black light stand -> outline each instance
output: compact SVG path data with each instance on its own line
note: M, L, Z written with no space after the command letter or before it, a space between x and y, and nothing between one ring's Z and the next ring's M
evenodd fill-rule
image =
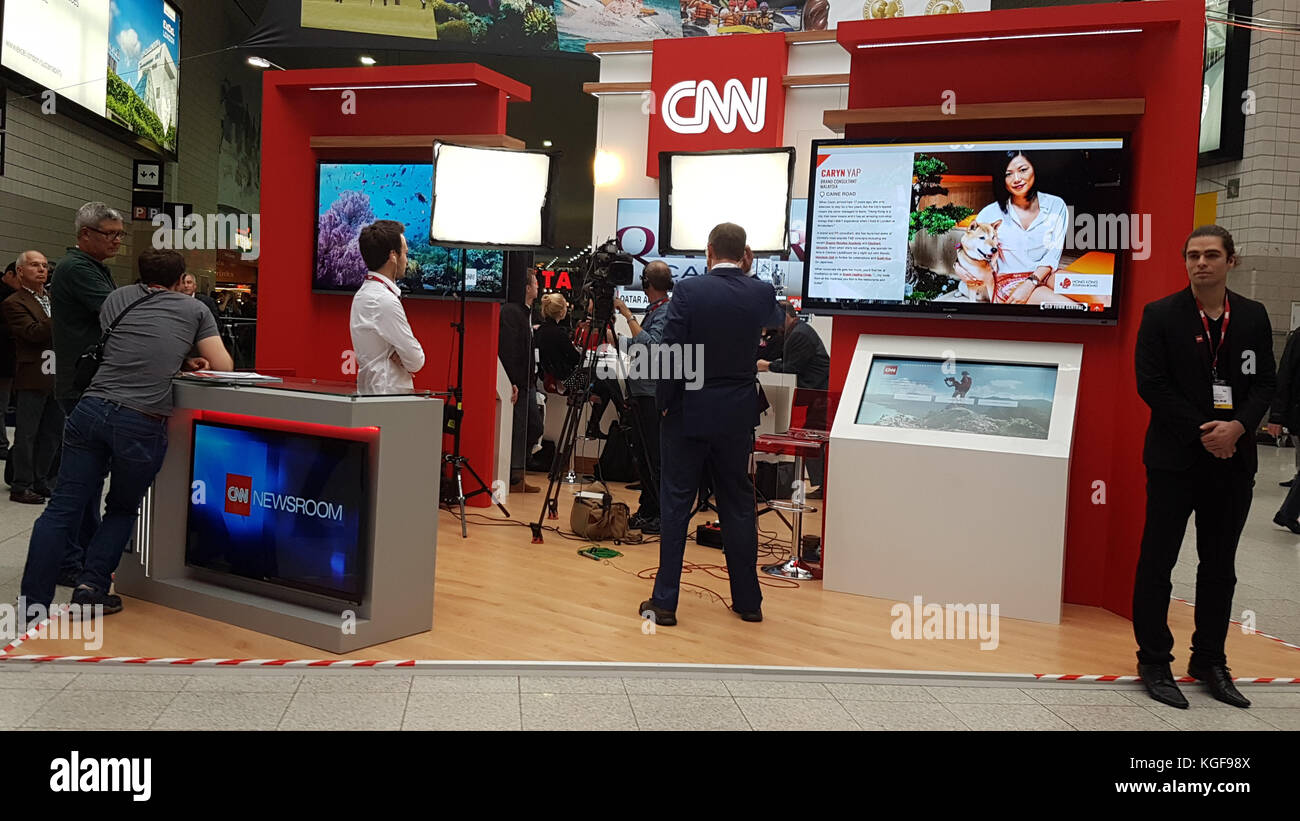
M461 454L462 423L464 418L463 401L466 296L465 291L464 253L462 249L461 271L457 292L459 307L459 320L450 324L457 334L457 365L456 384L449 390L455 405L450 412L451 422L450 426L453 439L453 451L444 456L444 461L451 465L455 483L456 493L454 500L459 506L462 538L468 537L465 501L480 494L487 494L506 517L510 517L509 510L493 495L491 490L470 464L469 459ZM478 484L478 488L465 493L462 469L467 470ZM451 502L453 497L448 497L446 501Z

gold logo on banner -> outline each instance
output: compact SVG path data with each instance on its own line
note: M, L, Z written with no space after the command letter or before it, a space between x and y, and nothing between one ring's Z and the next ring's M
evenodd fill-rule
M866 0L863 9L863 19L880 19L904 16L903 0Z
M964 8L960 0L929 0L925 13L926 15L943 14L951 14L964 12Z

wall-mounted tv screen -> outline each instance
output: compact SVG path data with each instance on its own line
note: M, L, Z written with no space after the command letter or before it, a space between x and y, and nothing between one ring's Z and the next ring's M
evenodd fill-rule
M354 293L368 272L357 243L362 227L382 218L403 222L408 248L408 270L396 282L407 295L441 298L455 298L463 275L466 299L500 301L506 298L505 252L497 250L461 249L432 244L428 238L432 190L432 164L424 163L318 162L316 226L313 291Z
M3 7L3 41L0 47L0 65L58 94L94 114L124 128L174 156L176 151L179 100L180 16L176 5L164 0L4 0Z
M190 506L188 511L186 565L360 603L365 592L369 534L368 442L196 421L193 427Z
M1140 260L1151 254L1150 217L1129 213L1128 153L1122 137L1067 139L1003 139L961 144L926 142L814 141L812 153L803 293L804 307L816 312L951 314L981 317L1113 322L1117 318L1122 262L1127 253Z
M708 236L713 227L722 222L736 223L746 230L748 244L755 255L784 253L787 249L788 223L795 158L794 148L774 148L695 152L660 152L660 246L669 253L703 255L707 247Z
M1057 366L874 356L856 419L856 424L898 428L980 434L1039 440L1048 439L1055 394Z
M1226 21L1233 16L1248 18L1252 12L1252 0L1207 0L1199 142L1199 164L1203 166L1243 157L1245 123L1247 111L1254 112L1253 92L1247 91L1251 29L1243 26L1229 26Z
M658 241L659 219L659 200L647 198L620 198L617 203L616 238L621 250L633 256L635 278L634 285L625 287L625 291L640 291L640 274L645 264L657 260L665 261L673 272L674 280L706 273L705 256L664 255L660 250ZM774 285L784 296L797 296L801 294L807 199L792 199L789 211L789 253L757 257L752 273L761 280Z

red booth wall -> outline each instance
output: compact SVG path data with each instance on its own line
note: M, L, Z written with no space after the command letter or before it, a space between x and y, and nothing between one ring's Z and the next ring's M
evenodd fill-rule
M528 101L529 88L477 65L429 66L268 72L264 78L257 368L293 370L297 376L333 381L355 381L355 367L347 368L351 346L349 324L351 294L312 293L316 207L316 166L317 160L432 161L432 141L427 148L311 148L311 138L420 135L505 134L507 101ZM490 484L495 466L495 415L499 304L470 301L466 311L463 453ZM426 365L415 377L416 388L445 391L455 380L455 334L451 327L459 312L455 301L407 299L403 302L411 327L426 353ZM470 502L485 507L490 500L480 495ZM429 226L407 226L409 236ZM352 89L352 105L344 89Z
M1151 215L1150 258L1124 260L1117 326L965 320L836 316L833 329L831 390L842 390L859 334L881 334L1082 343L1083 353L1069 485L1064 597L1070 603L1100 606L1130 617L1132 586L1144 518L1145 478L1140 454L1149 411L1136 392L1133 356L1143 305L1187 285L1180 249L1191 226L1195 188L1204 18L1200 0L1152 0L1148 2L1017 10L841 24L837 38L852 53L848 108L940 105L954 93L958 114L964 103L1145 98L1145 114L1135 117L931 121L897 125L849 126L849 138L912 137L950 141L1011 136L1052 137L1131 134L1131 212ZM920 41L1139 27L1138 33L857 48L861 42ZM1034 499L1002 499L1008 528L1015 527L1015 511ZM994 500L998 499L998 476L970 477Z

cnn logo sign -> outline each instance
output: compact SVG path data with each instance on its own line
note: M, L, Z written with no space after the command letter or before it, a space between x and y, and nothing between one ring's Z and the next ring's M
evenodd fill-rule
M225 512L245 516L250 516L251 477L231 474L226 474L226 487Z
M663 119L669 129L680 134L701 134L707 131L712 123L723 133L732 133L741 122L749 132L758 133L764 129L768 82L766 77L752 79L748 92L738 79L727 80L720 94L713 81L682 81L671 86L665 96L662 108ZM694 111L688 116L683 116L679 109L681 103L688 98L694 98Z

